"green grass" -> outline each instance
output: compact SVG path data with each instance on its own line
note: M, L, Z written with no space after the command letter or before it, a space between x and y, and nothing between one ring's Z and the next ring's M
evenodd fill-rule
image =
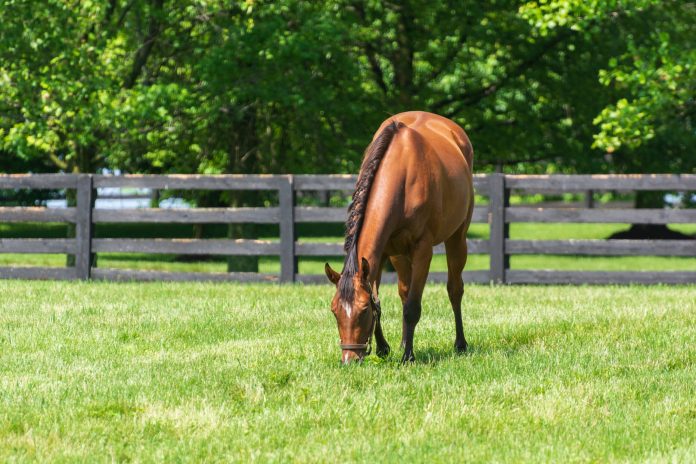
M591 257L583 256L526 255L512 257L510 266L514 269L603 270L675 270L696 270L696 259L680 257ZM106 268L141 269L180 272L226 272L227 266L224 258L204 261L180 261L173 255L153 255L133 253L99 253L98 266ZM626 224L552 224L518 223L511 225L510 235L512 239L539 240L584 239L603 239L615 232L628 228ZM191 226L175 225L171 227L136 227L128 225L111 225L98 231L98 235L107 237L191 237ZM23 237L65 237L64 226L54 224L46 226L5 224L0 226L0 238ZM66 265L64 255L43 255L0 254L0 266L41 266L58 267ZM299 272L305 274L322 274L324 262L328 261L334 268L341 269L343 262L339 257L305 257L299 259ZM279 258L261 257L258 270L264 273L280 273ZM489 260L487 255L470 255L466 270L488 270ZM473 239L488 239L488 226L484 224L472 224L469 237ZM299 238L304 242L341 242L341 237L304 235ZM437 272L447 271L445 256L434 256L430 270ZM671 225L673 229L696 236L696 225ZM225 233L225 228L218 227L210 230L211 235L218 236ZM277 241L277 235L264 238Z
M463 322L471 350L464 356L453 355L454 326L444 285L427 286L423 315L416 334L416 364L400 367L398 349L383 362L372 356L362 365L340 367L336 327L328 307L333 290L329 287L214 284L127 284L0 281L0 462L16 461L267 462L594 462L695 462L696 450L696 287L466 287ZM385 332L394 349L398 346L400 308L394 285L382 287Z

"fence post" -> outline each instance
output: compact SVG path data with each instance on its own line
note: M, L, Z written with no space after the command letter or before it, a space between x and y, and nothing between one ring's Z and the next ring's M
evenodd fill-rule
M509 206L509 191L506 186L505 179L505 175L500 173L494 173L489 175L490 225L490 280L496 283L505 283L505 273L509 266L509 257L506 253L505 248L505 241L509 236L509 224L506 223L505 212L505 208Z
M594 191L592 190L586 190L585 193L585 208L594 208Z
M292 175L288 175L281 178L282 183L279 187L280 234L280 260L281 266L280 281L284 283L294 282L297 269L297 262L295 254L295 235L294 202L295 197L294 186L294 179Z
M77 181L77 195L76 209L77 209L75 234L76 242L76 246L75 269L77 278L85 280L90 279L91 265L93 226L92 222L93 194L93 180L92 175L87 174L85 175L79 175Z

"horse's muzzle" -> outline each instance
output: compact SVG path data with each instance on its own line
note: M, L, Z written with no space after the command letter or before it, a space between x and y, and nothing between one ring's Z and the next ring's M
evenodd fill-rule
M366 354L366 350L342 350L342 354L341 361L343 365L347 365L354 362L362 362L362 361Z

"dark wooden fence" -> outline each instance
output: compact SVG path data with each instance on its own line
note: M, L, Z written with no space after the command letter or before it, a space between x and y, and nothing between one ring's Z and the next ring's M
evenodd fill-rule
M298 191L351 191L355 182L355 175L231 175L209 176L187 175L140 175L118 176L90 175L0 175L0 189L76 189L78 206L60 209L21 207L0 207L0 222L65 222L75 224L75 239L0 239L0 253L45 253L74 254L76 265L70 268L0 267L0 278L140 280L218 280L223 281L324 282L324 275L305 275L297 273L297 258L303 256L342 256L342 243L309 243L296 240L295 225L302 223L327 223L344 222L346 208L296 206L295 196ZM653 224L696 223L696 209L626 209L510 207L510 191L540 192L635 191L645 190L696 191L696 175L580 175L524 176L491 174L475 176L474 182L477 193L488 198L488 204L475 207L472 223L489 223L490 240L469 240L469 253L490 255L490 269L482 271L464 271L463 276L467 282L525 284L548 283L696 283L696 271L570 271L509 269L510 256L528 254L630 256L696 256L696 240L510 240L509 224L514 222L559 223L634 223ZM96 209L92 207L97 189L106 187L190 190L269 190L278 192L278 205L269 207L166 209ZM198 255L236 255L279 256L281 274L168 272L110 269L91 266L90 259L92 253L129 252ZM279 241L216 239L129 239L97 238L93 237L93 226L100 223L271 223L279 225ZM446 273L430 272L430 280L445 281ZM395 275L386 272L384 281L395 281ZM441 244L434 250L437 255L445 252Z

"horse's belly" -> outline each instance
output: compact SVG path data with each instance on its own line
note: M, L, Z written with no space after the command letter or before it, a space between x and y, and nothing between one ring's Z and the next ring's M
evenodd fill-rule
M430 230L434 244L442 243L454 234L468 218L469 211L473 198L473 190L471 184L471 179L463 169L465 164L460 169L444 169L441 177L436 183L433 194L435 198L431 205L428 230Z
M452 236L462 225L466 219L466 212L462 213L459 209L455 214L444 215L444 220L439 221L437 225L437 230L432 235L432 244L435 245L442 243Z
M409 255L412 249L423 240L429 241L433 246L443 242L453 235L467 219L469 205L471 200L465 188L461 189L454 189L448 192L450 196L442 196L439 202L427 202L410 209L404 212L404 220L401 224L391 235L385 246L385 253L390 256Z

